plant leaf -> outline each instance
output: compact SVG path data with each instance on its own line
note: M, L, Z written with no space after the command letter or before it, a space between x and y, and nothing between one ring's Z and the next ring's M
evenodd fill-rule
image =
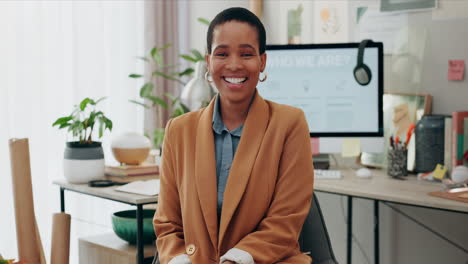
M74 118L72 117L74 116L65 116L67 117L62 117L57 119L53 124L52 126L61 125L65 123L67 123Z
M92 99L88 98L84 98L86 99L83 99L80 103L79 107L81 111L84 111L85 107L86 109L87 104L92 102Z
M129 77L132 78L140 78L144 76L140 74L139 74L130 74Z
M177 98L171 94L167 93L163 94L163 96L165 96L171 100L171 105L173 106L178 102L179 98Z
M159 48L157 48L157 51L161 51L168 48L168 47L172 46L172 43L168 43L163 46Z
M145 98L146 98L151 95L152 91L154 87L154 84L150 82L148 82L144 84L140 90L140 97Z
M138 57L137 58L146 62L149 62L149 59L145 57L140 57L142 56Z
M64 124L60 124L59 129L60 129L70 126L70 123L62 123Z
M204 18L200 17L197 19L200 23L207 25L211 24L210 23L210 21Z
M205 59L199 51L195 49L192 49L191 51L192 53L198 61L203 60Z
M187 75L189 75L193 73L194 71L194 69L192 68L188 68L183 71L177 74L181 77Z
M151 57L155 58L154 57L155 53L156 55L157 49L156 47L153 47L150 52Z
M159 105L165 109L167 109L167 104L162 98L155 96L154 96L151 95L146 98L152 101L154 105Z
M166 65L159 67L162 69L167 69L176 67L180 65L181 64L174 64L170 65Z
M180 81L180 80L174 77L159 71L155 71L151 74L154 76L160 76L170 80L179 81Z
M111 131L113 127L113 123L110 119L106 118L105 117L106 123L105 121L106 125L106 126L109 130L110 131Z
M103 134L103 131L104 123L102 119L103 118L100 118L98 136L98 138L101 138Z
M151 108L144 103L140 102L139 102L135 100L129 100L129 102L131 102L135 104L140 105L148 109Z
M196 63L197 61L197 59L192 57L188 55L187 55L183 54L185 55L180 55L180 57L188 61Z
M162 55L158 53L155 53L153 57L153 58L155 62L158 66L162 66L163 62L162 57Z

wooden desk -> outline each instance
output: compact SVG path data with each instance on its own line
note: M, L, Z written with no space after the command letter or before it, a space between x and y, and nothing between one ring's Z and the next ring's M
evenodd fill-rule
M468 203L440 198L428 195L429 192L443 190L443 185L439 183L418 180L414 175L404 177L406 180L393 179L387 175L385 170L372 170L373 177L369 178L360 178L355 175L355 170L351 169L342 169L343 178L340 180L316 179L314 185L315 192L316 191L348 196L347 255L347 263L351 264L352 230L352 198L355 197L359 198L370 199L374 201L374 216L375 221L374 238L375 263L379 264L379 202L387 202L433 209L463 213L468 213ZM441 234L434 233L439 236ZM425 228L435 233L426 227Z
M138 264L144 264L144 246L140 238L143 238L143 205L157 203L157 196L147 196L116 191L114 189L118 186L104 187L90 187L86 184L75 184L69 183L64 180L56 180L52 182L60 187L61 212L65 212L65 208L64 191L67 190L105 199L136 206L137 208L136 212L137 220L137 250Z

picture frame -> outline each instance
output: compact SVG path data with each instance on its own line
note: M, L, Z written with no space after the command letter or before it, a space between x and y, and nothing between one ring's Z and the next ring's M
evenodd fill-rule
M408 0L404 1L398 0L381 0L380 5L380 11L383 12L396 12L411 11L415 11L433 9L437 8L437 0Z
M362 152L359 161L360 164L368 167L381 168L385 168L387 165L387 155L390 143L390 136L394 137L399 136L402 140L406 140L406 134L408 126L412 123L416 125L417 121L421 119L423 115L430 115L432 112L432 96L428 94L418 94L394 92L385 92L383 99L384 123L384 149L382 153L374 153ZM408 156L409 164L413 158L410 153Z

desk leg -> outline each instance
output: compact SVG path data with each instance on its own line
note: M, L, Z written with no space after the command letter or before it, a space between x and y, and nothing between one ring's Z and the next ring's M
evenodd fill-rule
M348 196L348 210L347 215L348 219L347 232L347 263L350 264L352 263L352 217L352 197L350 196Z
M143 238L143 206L141 205L137 205L136 217L137 219L137 254L138 264L143 264L144 262L144 255L143 251L144 247Z
M379 202L378 200L374 200L374 244L374 262L375 264L379 264Z
M61 208L61 212L64 213L65 211L65 207L64 194L64 190L65 192L64 188L61 187L60 190L60 198Z

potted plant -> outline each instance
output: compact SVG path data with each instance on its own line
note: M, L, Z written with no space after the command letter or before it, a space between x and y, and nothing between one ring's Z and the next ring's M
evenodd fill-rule
M161 77L170 80L175 81L181 84L185 84L180 78L184 76L188 76L194 72L193 68L188 68L180 72L172 70L178 65L165 65L163 62L162 52L172 44L168 44L162 47L154 47L150 52L149 56L139 58L152 65L153 70L150 76L141 87L139 91L139 96L144 101L130 100L130 102L140 105L148 109L153 108L160 107L171 111L171 117L175 117L190 111L180 100L180 98L169 94L165 94L162 96L157 96L153 95L153 90L155 89L154 82L155 78ZM153 131L152 139L153 137L153 147L156 149L160 148L164 137L164 128L158 128ZM131 78L143 78L143 74L137 74L133 73L128 76ZM188 60L193 58L188 55L182 55Z
M97 126L98 138L102 137L105 130L112 131L112 121L104 115L102 111L96 110L96 105L106 98L104 97L95 101L90 98L86 98L81 101L79 105L75 105L71 114L57 119L52 126L56 126L60 129L67 129L72 135L75 140L67 142L64 154L64 175L68 182L73 183L84 183L104 177L104 171L105 167L104 158L104 154L101 143L92 139L96 131L95 129Z
M171 117L176 117L195 109L189 109L185 103L183 103L180 96L176 96L169 94L165 94L161 96L154 96L153 94L155 78L163 78L177 82L184 86L188 85L181 79L185 77L191 77L196 72L194 67L189 67L180 71L174 69L180 65L168 65L164 63L163 55L162 52L171 46L171 44L167 44L161 47L153 47L148 55L143 57L138 58L151 65L152 71L150 76L141 87L139 93L140 97L143 101L130 100L130 102L140 105L148 109L159 107L171 111ZM195 64L198 68L202 68L196 64L204 63L205 59L203 55L197 49L192 49L190 54L182 54L179 57L191 63ZM157 128L152 132L153 146L154 149L160 149L163 142L165 132L164 128ZM211 23L206 19L202 18L198 18L197 21L205 25L209 25ZM141 74L133 73L128 76L131 78L142 78L145 77ZM149 135L145 133L148 138Z

